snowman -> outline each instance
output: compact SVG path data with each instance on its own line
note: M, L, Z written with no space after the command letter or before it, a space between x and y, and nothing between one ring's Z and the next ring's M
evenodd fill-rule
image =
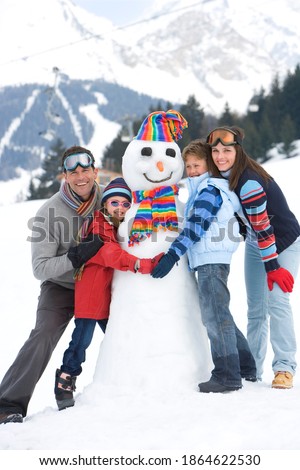
M105 336L101 345L94 378L94 383L125 389L144 390L178 390L184 388L197 389L198 382L209 379L211 367L210 351L206 331L201 321L197 288L194 274L189 271L186 257L182 257L167 277L157 280L150 276L137 273L114 271L110 316ZM181 230L183 219L183 205L178 196L179 189L178 184L182 178L184 167L179 146L176 142L181 136L183 129L187 126L187 122L179 112L173 110L152 112L144 121L136 137L129 144L122 159L122 170L124 179L132 191L133 203L119 229L119 242L123 249L140 258L148 258L167 251L170 245Z

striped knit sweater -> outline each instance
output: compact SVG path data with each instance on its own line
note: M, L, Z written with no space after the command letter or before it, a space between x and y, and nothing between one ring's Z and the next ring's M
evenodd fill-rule
M201 197L195 200L193 208L193 213L189 219L185 223L185 227L169 248L175 251L178 256L182 256L192 245L200 240L203 235L209 228L211 224L218 212L223 202L220 192L220 190L213 186L209 186L201 191Z
M290 210L284 195L277 183L273 180L266 182L255 172L247 168L241 176L237 187L235 191L241 202L244 213L250 223L252 228L256 235L259 249L261 253L261 257L267 272L280 268L277 258L279 254L293 243L300 234L300 226L295 216Z

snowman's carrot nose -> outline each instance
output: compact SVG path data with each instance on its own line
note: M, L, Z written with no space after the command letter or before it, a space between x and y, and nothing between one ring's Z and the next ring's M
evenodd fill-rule
M159 160L156 164L157 167L160 172L163 172L164 171L164 167L162 162L160 161Z

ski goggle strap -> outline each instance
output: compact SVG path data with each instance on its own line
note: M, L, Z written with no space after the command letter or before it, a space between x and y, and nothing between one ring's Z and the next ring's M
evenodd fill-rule
M206 140L207 143L211 146L216 146L219 142L225 146L228 146L237 144L242 145L242 141L238 134L233 131L226 128L224 128L220 127L215 129L211 131Z
M94 164L94 162L90 155L86 153L75 153L77 154L72 154L67 157L64 161L63 165L65 170L67 171L71 171L73 170L79 165L84 168L88 168Z

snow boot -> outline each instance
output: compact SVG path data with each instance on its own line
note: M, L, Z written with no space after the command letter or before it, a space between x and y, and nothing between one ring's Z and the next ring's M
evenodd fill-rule
M21 413L7 412L0 413L0 426L1 424L14 423L22 423L23 421L23 417Z
M55 390L54 388L56 402L59 410L62 410L74 406L75 402L73 395L73 393L76 389L75 385L77 377L73 376L67 375L59 369L56 370L55 385ZM65 377L61 376L65 375Z
M198 386L200 392L203 393L226 393L234 391L236 391L242 388L242 386L232 387L223 385L217 382L211 378L209 381L201 383Z

